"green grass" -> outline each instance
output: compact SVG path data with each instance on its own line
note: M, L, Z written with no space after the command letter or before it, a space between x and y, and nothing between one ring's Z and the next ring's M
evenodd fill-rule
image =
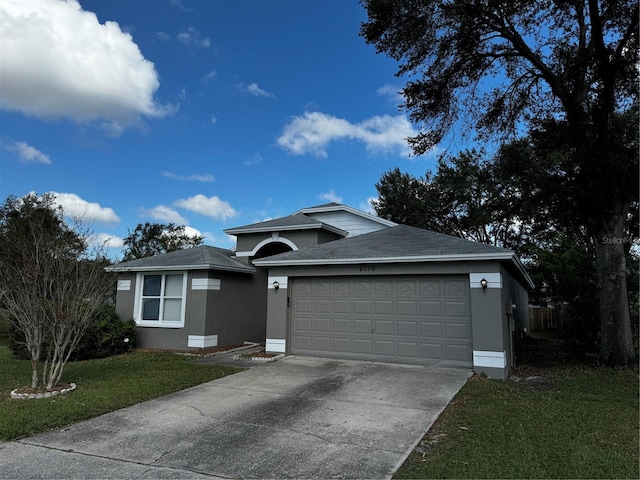
M35 400L13 400L9 394L14 388L26 386L30 383L31 369L29 361L15 360L7 347L0 347L0 440L15 439L62 426L174 392L237 372L242 369L224 366L195 364L188 357L167 353L136 352L104 359L67 363L61 382L75 382L78 389L67 395Z
M466 384L393 478L639 478L639 389L637 369L616 371L610 369L580 365L567 365L526 371L523 377L501 381L475 376Z

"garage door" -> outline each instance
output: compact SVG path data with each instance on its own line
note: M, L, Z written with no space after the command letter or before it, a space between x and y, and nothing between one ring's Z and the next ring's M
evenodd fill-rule
M405 277L384 277L296 278L292 280L291 353L296 354L420 364L431 364L472 367L472 351L468 280L467 276L409 276Z

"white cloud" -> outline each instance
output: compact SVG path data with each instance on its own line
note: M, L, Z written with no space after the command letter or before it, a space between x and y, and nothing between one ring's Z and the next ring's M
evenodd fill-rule
M159 205L150 209L141 209L140 212L141 216L148 217L164 222L177 224L180 225L185 225L189 223L180 213L173 209L164 205Z
M181 208L210 217L217 220L223 220L237 216L237 213L228 202L222 200L216 196L209 197L199 194L188 198L177 200L174 204Z
M120 237L106 233L98 233L91 239L93 243L99 247L103 246L107 248L121 248L124 246L123 239Z
M334 190L331 190L318 196L319 199L325 200L329 202L342 203L343 199L340 197L336 195Z
M193 11L193 8L189 8L184 6L179 0L170 0L170 3L173 8L178 8L186 12L190 12Z
M359 209L362 211L369 213L376 216L376 212L372 205L372 201L377 201L379 197L368 197L366 201L362 201L359 205Z
M217 75L217 72L215 71L210 71L202 77L202 80L205 81L213 80Z
M275 94L267 91L259 87L258 83L252 83L247 86L243 84L237 85L241 90L254 96L274 99L276 98Z
M167 41L171 40L171 36L164 32L161 31L156 33L156 37L160 40L163 41Z
M177 174L173 172L164 171L160 173L163 177L183 181L211 182L215 182L215 177L210 174L203 174L181 175Z
M244 163L245 166L250 166L260 164L263 162L263 158L259 153L258 155L257 153L253 155L247 160Z
M388 84L378 88L377 92L379 95L387 97L390 101L396 105L400 105L404 103L405 99L401 92L401 89Z
M198 236L205 237L205 235L197 229L194 228L190 226L185 226L184 233L189 237L193 238Z
M160 84L153 63L145 59L130 34L123 32L117 23L108 21L101 25L94 13L83 10L76 0L3 0L0 4L2 59L0 63L0 108L19 111L27 115L42 118L64 117L81 122L99 120L123 128L139 123L141 115L157 117L172 113L172 107L158 105L153 97Z
M214 116L216 115L211 115L211 116L208 123L213 124L211 125L215 125L217 122L218 121L216 117Z
M51 194L55 196L55 203L63 208L64 216L78 218L84 221L91 222L97 222L101 224L110 225L119 223L120 219L113 209L100 206L100 204L86 201L77 195L72 193L61 193L52 191Z
M354 124L346 120L319 112L305 112L304 115L295 117L286 125L282 134L277 140L279 146L295 155L302 155L307 153L320 157L327 157L327 147L330 142L343 139L357 140L365 143L367 150L384 152L393 151L406 156L410 155L410 149L406 139L417 134L410 122L403 116L375 116L360 123Z
M49 156L41 151L29 145L25 142L16 142L5 146L6 149L17 153L22 163L32 163L51 164L51 160Z
M189 27L188 29L181 32L177 35L177 40L184 45L191 46L191 45L204 48L208 48L211 47L211 41L209 37L201 38L199 31L194 27Z

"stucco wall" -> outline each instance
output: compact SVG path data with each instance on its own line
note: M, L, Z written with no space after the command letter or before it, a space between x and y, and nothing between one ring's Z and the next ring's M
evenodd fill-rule
M271 232L259 233L241 234L237 236L237 241L236 252L240 258L244 258L244 254L251 252L262 242L278 241L284 238L293 243L298 249L323 243L341 238L338 234L324 230L316 229L310 230L288 231L278 232L278 237L274 238Z
M264 341L266 330L266 271L259 271L254 274L214 271L196 271L187 272L187 281L184 326L179 328L144 326L137 326L137 346L150 348L187 349L191 338L191 342L215 342L218 346L253 341L260 342ZM133 319L136 293L136 273L120 273L119 279L123 288L117 292L116 309L122 319ZM193 280L208 280L215 287L193 289ZM125 291L124 286L130 287Z

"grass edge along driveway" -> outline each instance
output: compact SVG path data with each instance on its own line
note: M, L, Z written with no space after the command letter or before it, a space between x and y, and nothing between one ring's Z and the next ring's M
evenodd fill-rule
M63 426L152 399L241 371L242 369L218 365L203 365L193 363L191 358L167 352L133 352L103 359L66 363L61 383L77 383L77 390L66 395L34 400L14 400L9 396L12 389L29 385L31 376L30 361L13 359L9 347L0 347L0 435L0 440L13 440Z
M465 385L397 472L395 478L640 478L638 453L640 448L639 435L638 369L616 370L574 364L530 371L524 375L504 381L475 376Z

